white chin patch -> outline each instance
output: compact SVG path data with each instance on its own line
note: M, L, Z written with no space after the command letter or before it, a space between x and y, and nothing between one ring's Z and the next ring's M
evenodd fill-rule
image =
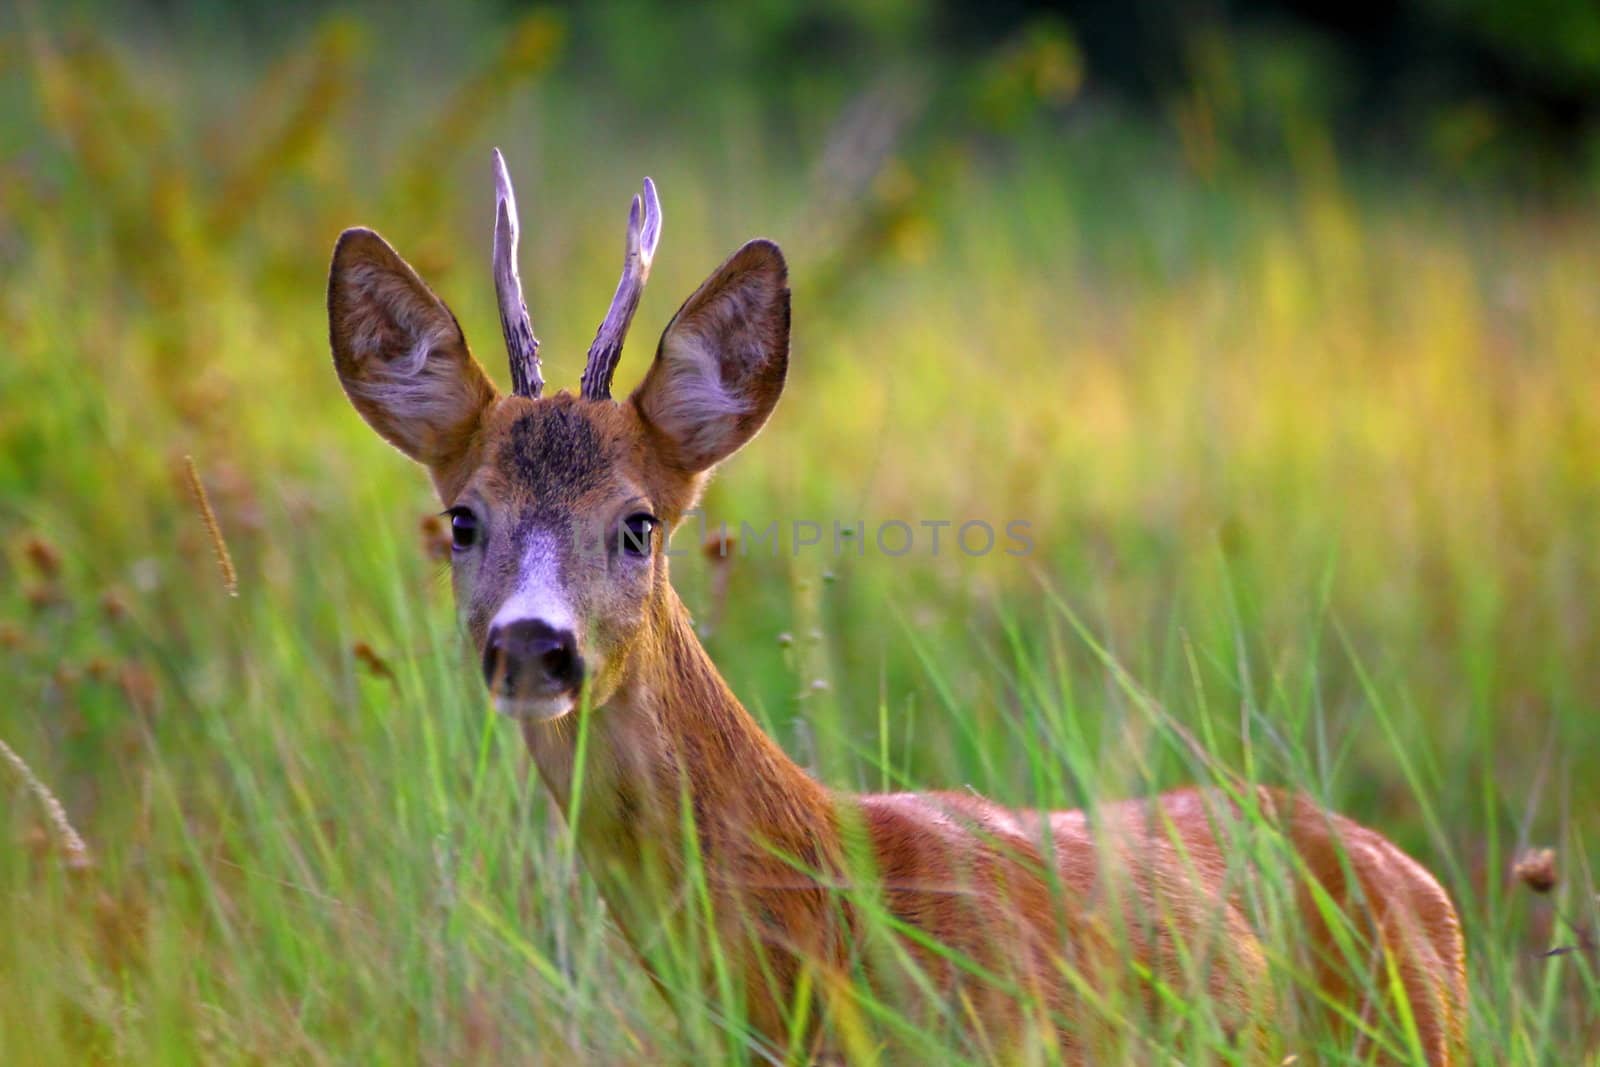
M568 693L538 698L513 698L496 696L492 698L493 707L501 715L516 721L547 721L560 718L569 713L575 706L575 699Z

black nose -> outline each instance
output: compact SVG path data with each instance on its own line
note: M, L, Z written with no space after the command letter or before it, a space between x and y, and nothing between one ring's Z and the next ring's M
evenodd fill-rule
M483 665L486 683L492 691L511 696L545 694L577 689L583 680L583 662L578 653L575 636L570 630L557 630L541 620L527 619L504 624L491 630L485 648Z

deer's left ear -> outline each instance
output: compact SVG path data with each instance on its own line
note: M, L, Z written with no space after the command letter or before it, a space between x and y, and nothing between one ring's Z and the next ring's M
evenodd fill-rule
M494 386L471 355L453 314L412 269L382 238L368 229L345 230L336 245L330 272L328 303L331 346L339 378L354 407L377 432L406 455L432 468L436 478L465 452L485 409L497 398Z
M665 330L651 368L631 398L649 426L663 438L669 464L689 473L704 472L743 446L760 430L778 401L786 376L789 349L790 299L785 261L778 246L767 240L753 240L738 250L684 303Z

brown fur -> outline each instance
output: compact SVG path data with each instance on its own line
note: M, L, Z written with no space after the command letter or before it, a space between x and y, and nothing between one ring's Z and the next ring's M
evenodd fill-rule
M1130 1003L1159 1016L1162 986L1179 997L1202 995L1249 1060L1267 1055L1285 1006L1271 1003L1266 950L1248 904L1254 879L1294 885L1312 974L1329 997L1362 1015L1382 1006L1354 1004L1364 968L1394 962L1430 1064L1459 1063L1465 1019L1464 949L1454 909L1436 880L1382 836L1292 795L1260 789L1253 818L1220 793L1184 789L1085 812L1015 812L963 793L852 796L828 791L803 772L753 722L711 664L670 584L662 538L647 565L580 553L558 533L576 517L610 532L625 514L644 508L671 524L692 505L707 471L757 433L781 393L788 353L788 286L777 246L753 241L716 272L673 318L644 382L629 401L498 397L470 356L446 308L375 234L353 230L335 252L329 303L336 368L359 411L386 438L429 466L444 502L471 505L486 529L484 546L454 568L460 606L479 648L531 537L555 538L562 586L572 605L592 703L583 796L573 799L575 727L567 720L524 722L523 734L544 781L564 811L576 810L579 847L622 928L647 962L671 938L717 937L756 1031L783 1049L798 987L808 981L835 1022L851 1013L849 973L863 970L882 990L911 992L903 952L966 1010L974 1038L1002 1058L1022 1055L1029 1043L1055 1044L1068 1061L1090 1061ZM916 941L870 945L859 898L835 891L847 882L855 893L877 891L887 913L962 955L991 980L981 980ZM1243 837L1276 824L1298 857L1280 869L1239 869ZM1369 940L1375 955L1351 968L1315 903L1318 886ZM692 822L712 905L710 930L692 899L683 828ZM406 359L421 340L430 346L425 364Z
M328 297L331 347L339 377L354 406L383 438L434 471L450 468L465 458L480 415L494 400L495 388L470 354L454 316L417 275L375 232L354 228L342 234L334 252Z

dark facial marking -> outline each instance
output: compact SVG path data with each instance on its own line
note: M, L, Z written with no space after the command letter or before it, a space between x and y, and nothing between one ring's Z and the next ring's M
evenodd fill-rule
M539 409L529 412L512 424L497 457L497 467L534 495L535 508L524 520L533 524L561 518L578 498L602 485L611 461L591 421L570 405L546 401Z

